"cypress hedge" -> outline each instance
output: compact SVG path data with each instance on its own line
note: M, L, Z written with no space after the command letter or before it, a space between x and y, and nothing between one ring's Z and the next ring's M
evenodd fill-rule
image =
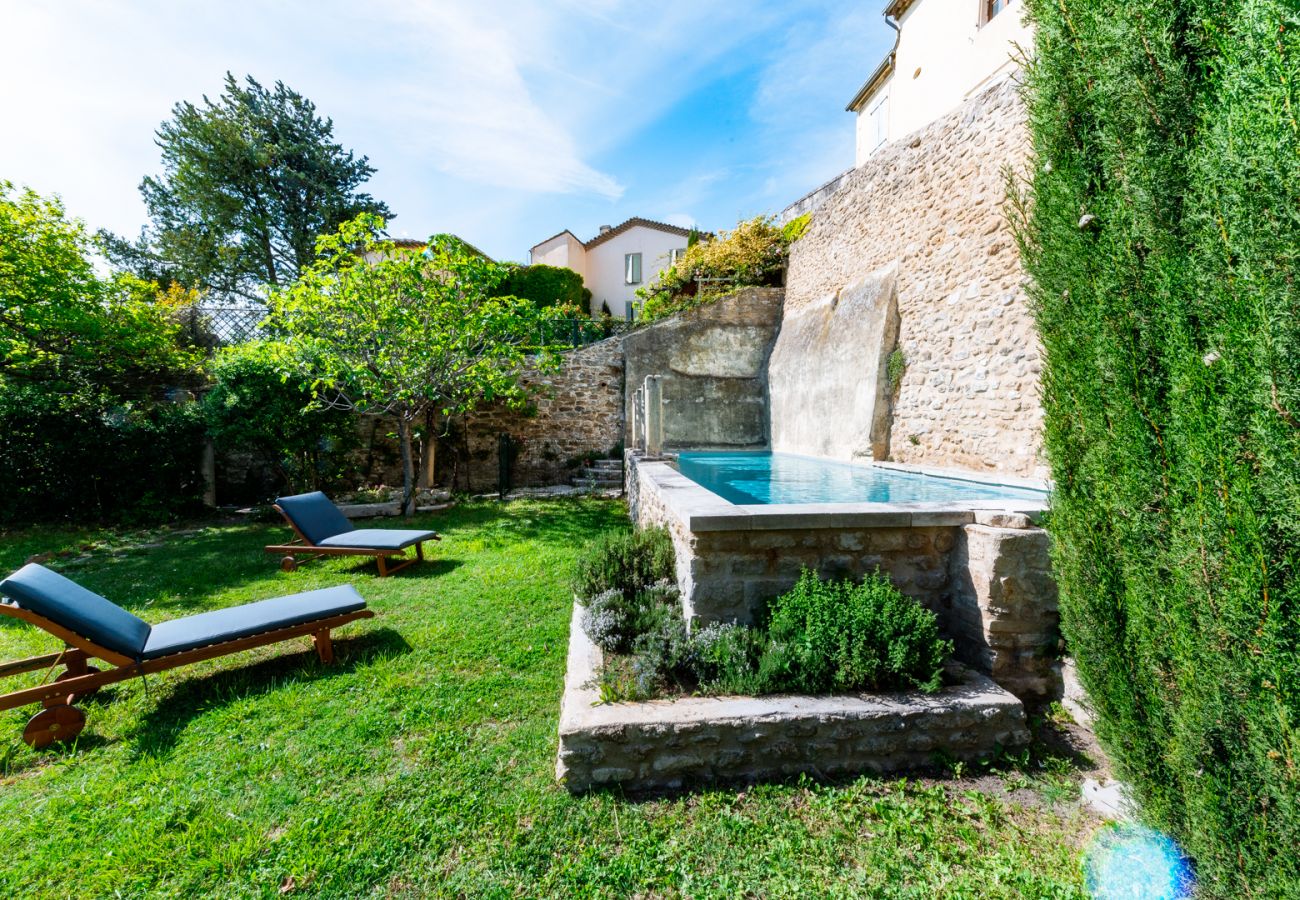
M1300 897L1300 577L1300 183L1300 3L1279 0L1026 0L1037 42L1025 85L1035 163L1032 175L1016 199L1017 225L1044 349L1045 444L1056 484L1051 522L1065 633L1098 716L1098 735L1152 823L1171 832L1194 858L1205 897Z

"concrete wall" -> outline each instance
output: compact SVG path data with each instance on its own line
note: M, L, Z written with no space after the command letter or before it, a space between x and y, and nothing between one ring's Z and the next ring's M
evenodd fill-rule
M625 317L630 304L637 300L635 290L653 281L659 272L670 263L670 250L685 250L687 238L638 225L586 251L585 285L592 291L592 313L599 314L605 303L615 317ZM631 285L625 283L625 254L642 253L642 279L640 283Z
M1040 352L1023 284L1024 277L1005 217L1005 167L1023 169L1028 151L1023 109L1013 84L1004 81L931 125L909 141L888 145L849 177L815 214L807 232L792 248L786 291L786 307L790 314L822 301L876 269L898 265L899 344L908 362L894 406L889 454L893 460L1012 475L1046 477L1048 471L1040 453L1041 410L1037 400ZM1014 6L1002 16L1018 15Z
M632 409L632 396L649 374L662 376L665 449L700 448L766 448L769 439L767 380L767 363L781 320L783 293L780 288L750 288L626 335L624 342L626 365L625 408Z
M885 458L888 454L890 428L888 358L896 345L899 326L895 266L869 273L837 293L786 313L770 359L768 380L771 402L771 446L773 450L847 460Z
M1019 67L1017 46L1032 49L1033 31L1023 20L1024 0L1014 0L988 23L980 23L982 0L918 0L899 20L901 32L892 76L857 111L857 158L859 166L876 151L873 129L869 123L870 114L883 94L889 94L886 132L888 142L897 141L926 126Z
M565 354L560 370L550 373L527 373L522 382L540 388L527 411L496 406L476 411L466 422L469 486L478 491L496 489L498 477L498 437L503 431L515 439L516 453L512 473L515 486L556 484L566 481L576 470L569 464L586 453L604 454L621 445L623 433L623 357L620 338L615 337Z

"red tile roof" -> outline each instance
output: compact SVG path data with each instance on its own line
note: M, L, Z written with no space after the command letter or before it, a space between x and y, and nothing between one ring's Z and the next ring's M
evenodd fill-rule
M584 243L585 249L589 250L635 227L640 226L687 238L691 234L689 229L639 217L633 217L628 219L621 224L599 234L591 240Z

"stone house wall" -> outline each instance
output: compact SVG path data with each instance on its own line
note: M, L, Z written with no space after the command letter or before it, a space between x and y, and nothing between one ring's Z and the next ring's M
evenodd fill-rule
M899 344L907 362L893 410L890 458L896 461L1036 477L1047 475L1040 451L1042 414L1037 398L1040 352L1023 284L1024 277L1005 215L1006 172L1024 168L1029 150L1024 111L1015 83L1006 80L909 138L880 149L867 163L850 173L813 215L809 230L792 248L786 287L786 309L799 310L892 263L898 264Z

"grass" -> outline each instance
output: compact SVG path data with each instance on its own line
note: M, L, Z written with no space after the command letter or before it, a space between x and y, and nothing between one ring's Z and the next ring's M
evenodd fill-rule
M354 583L379 615L340 631L335 666L322 667L303 640L107 688L83 704L90 721L74 746L36 753L18 738L30 709L0 713L0 896L447 896L1082 897L1076 857L1097 823L1077 808L1077 775L1060 757L1027 755L1004 774L967 774L936 780L856 780L831 785L805 781L634 801L611 792L573 799L554 779L556 732L570 609L567 572L582 544L604 530L628 527L622 506L598 500L466 505L416 522L444 532L432 563L379 581L372 564L337 558L283 574L261 547L282 537L280 526L238 523L142 534L34 529L0 537L0 568L14 569L33 553L66 550L49 564L152 621L345 581ZM42 633L8 621L0 627L0 660L54 648Z

